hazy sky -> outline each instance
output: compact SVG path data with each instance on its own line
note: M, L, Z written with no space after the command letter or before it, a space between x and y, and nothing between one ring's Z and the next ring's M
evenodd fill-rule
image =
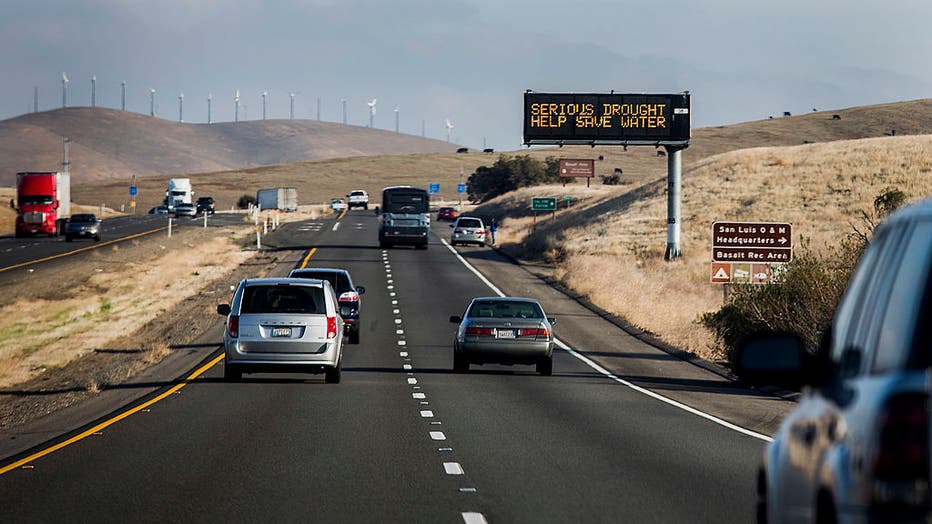
M693 96L693 127L724 124L781 114L932 97L932 3L928 0L787 0L771 1L723 0L587 1L519 0L292 0L259 2L240 0L3 0L0 9L0 119L32 111L34 85L39 88L39 110L61 107L61 72L68 72L68 105L90 105L90 76L97 75L97 105L119 108L121 81L127 81L127 110L149 113L149 88L155 88L158 116L178 120L178 96L183 90L185 122L206 122L208 92L213 94L213 120L233 120L233 91L241 91L241 119L261 118L261 92L268 90L268 118L288 118L290 92L296 92L296 117L315 119L319 97L322 120L342 121L341 99L346 98L350 124L368 125L367 99L378 98L375 127L394 130L394 108L399 107L402 133L420 134L423 120L428 137L446 139L445 118L454 122L453 141L474 147L517 148L520 140L523 90L595 92L678 92L689 89Z

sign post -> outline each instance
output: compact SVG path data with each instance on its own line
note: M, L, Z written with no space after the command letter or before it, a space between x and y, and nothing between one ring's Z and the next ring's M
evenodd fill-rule
M563 93L539 93L528 90L524 97L524 142L528 145L621 145L646 145L666 148L668 161L668 227L665 260L674 260L681 257L680 239L681 223L681 152L689 145L691 121L691 99L688 91L679 94Z

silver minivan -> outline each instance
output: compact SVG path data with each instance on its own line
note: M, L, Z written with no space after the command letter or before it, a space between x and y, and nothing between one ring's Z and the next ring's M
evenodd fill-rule
M457 218L455 223L450 226L453 230L450 243L453 247L459 244L476 244L481 246L485 244L485 227L482 220L476 217L462 216Z
M816 355L809 356L799 339L791 334L759 336L738 347L737 370L754 382L775 384L804 383L798 406L785 419L766 450L758 481L758 521L770 523L932 521L930 430L930 395L932 391L932 198L897 211L878 227L870 244L862 256L835 313L831 330Z
M243 373L272 372L324 373L326 383L339 383L341 376L342 352L344 340L344 327L337 298L330 284L325 280L290 278L243 279L238 285L231 304L222 304L217 307L218 314L227 316L224 344L225 349L224 376L226 380L239 381Z

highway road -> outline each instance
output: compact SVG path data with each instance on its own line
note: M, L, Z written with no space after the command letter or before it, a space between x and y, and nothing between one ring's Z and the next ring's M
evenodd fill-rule
M162 399L71 444L0 475L0 522L125 521L479 522L746 522L754 519L754 479L766 437L677 403L696 397L717 412L744 405L739 390L705 386L705 378L683 381L690 387L673 387L620 358L595 357L631 348L644 360L656 359L670 373L687 363L665 362L660 352L613 333L618 347L596 347L602 328L577 311L565 297L542 302L549 316L557 317L556 334L566 345L609 365L608 370L573 351L556 350L553 377L539 377L531 366L474 366L469 374L452 374L450 315L462 313L470 298L546 287L509 277L515 269L487 270L500 261L486 248L462 248L460 258L441 239L449 235L447 224L435 224L429 250L377 248L375 215L355 210L341 219L287 224L278 231L278 249L296 249L311 267L346 267L364 287L361 344L345 348L342 384L324 384L322 376L248 374L242 383L223 383L219 358L208 359L200 374L166 392ZM650 391L622 377L627 371L637 375ZM470 261L490 277L480 276L465 264Z
M169 215L155 215L145 214L114 217L103 220L101 226L101 243L83 239L77 239L72 242L66 242L64 237L33 236L16 239L13 235L0 237L0 273L10 270L78 253L82 253L105 246L161 231L167 230ZM208 217L208 224L213 226L240 223L243 215L239 213L218 213ZM172 228L182 228L196 226L203 226L203 216L193 218L185 217L172 219Z

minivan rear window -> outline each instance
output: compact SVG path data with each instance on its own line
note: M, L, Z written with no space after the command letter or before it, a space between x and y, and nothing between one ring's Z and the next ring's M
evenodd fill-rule
M288 285L290 286L270 285L253 285L245 288L240 309L240 314L261 313L287 313L310 314L325 314L326 310L323 289L318 287Z

